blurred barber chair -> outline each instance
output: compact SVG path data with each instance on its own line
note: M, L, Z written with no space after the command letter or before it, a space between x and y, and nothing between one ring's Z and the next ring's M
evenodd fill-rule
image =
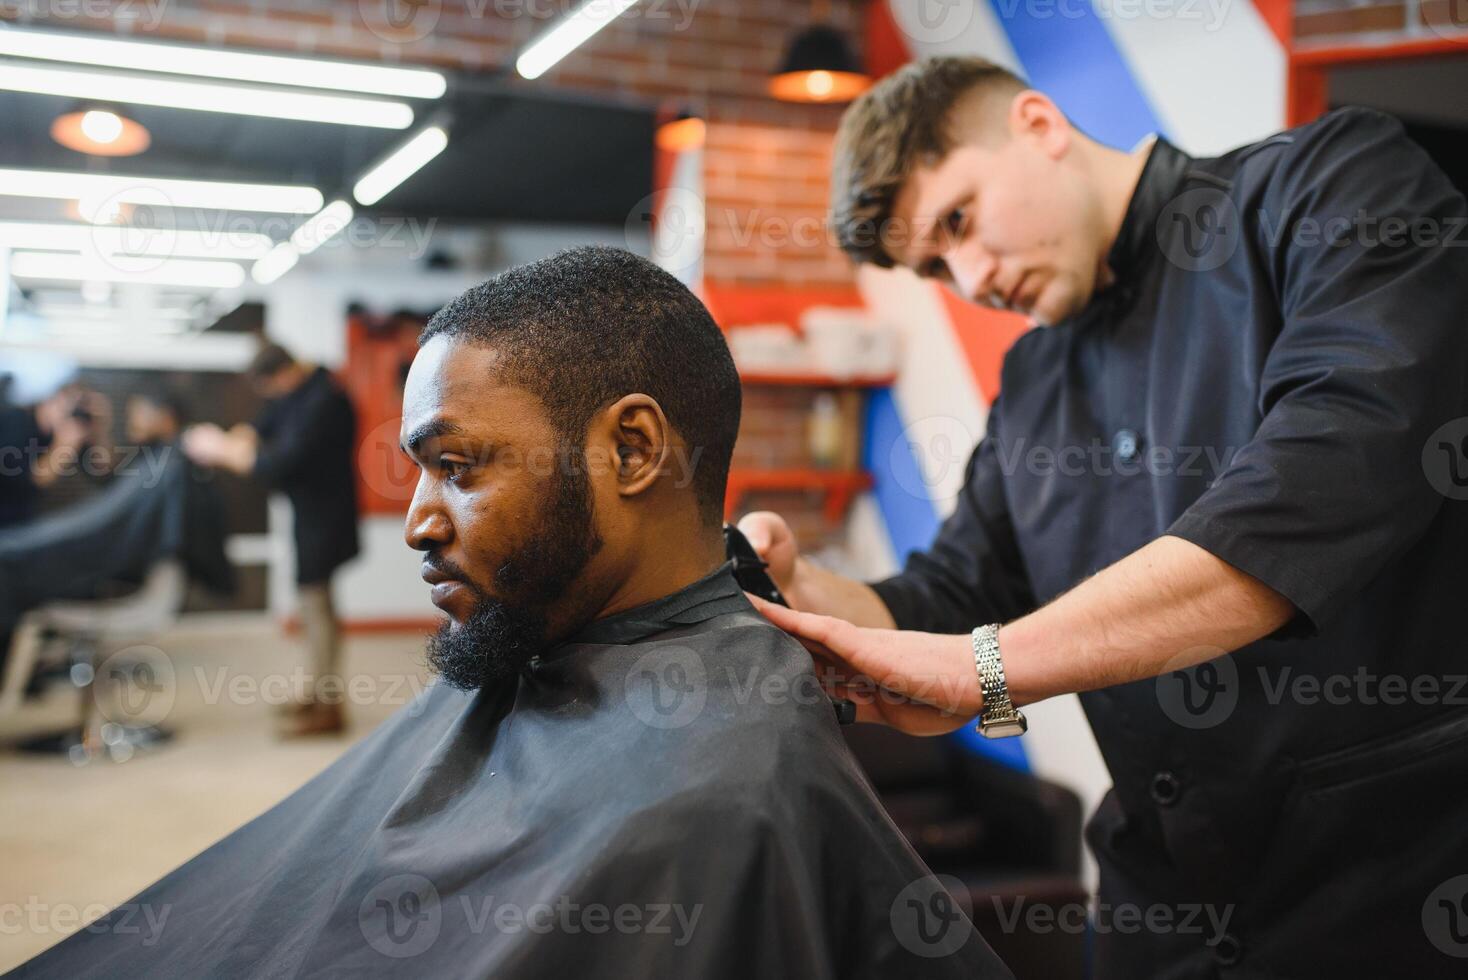
M842 732L897 826L974 922L980 933L1020 980L1077 980L1085 976L1087 939L1083 928L1089 898L1081 879L1082 806L1078 796L1066 788L979 756L951 738L918 738L875 724L844 725Z
M161 651L145 643L175 625L184 601L188 578L181 562L170 558L152 564L136 591L117 598L57 601L26 613L14 631L0 695L0 716L9 716L18 709L28 685L48 672L64 674L79 694L78 720L63 730L26 739L16 744L23 751L62 753L78 764L101 758L124 762L139 750L170 739L173 734L158 723L171 705L173 693L172 665Z

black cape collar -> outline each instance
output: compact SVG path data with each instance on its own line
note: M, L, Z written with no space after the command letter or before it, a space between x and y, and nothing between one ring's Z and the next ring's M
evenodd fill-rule
M553 659L570 646L590 644L629 644L676 627L694 625L731 612L752 610L752 606L734 578L732 562L727 562L682 590L614 615L595 620L545 655L542 659Z
M1145 266L1147 260L1160 250L1156 224L1166 204L1176 196L1192 158L1160 136L1155 139L1126 211L1120 228L1107 256L1107 264L1114 274L1118 284L1124 284Z

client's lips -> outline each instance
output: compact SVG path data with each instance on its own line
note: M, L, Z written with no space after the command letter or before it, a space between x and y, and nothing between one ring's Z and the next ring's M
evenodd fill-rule
M421 569L421 576L424 581L431 585L431 600L435 606L443 607L453 593L463 586L462 582L431 566L424 564Z

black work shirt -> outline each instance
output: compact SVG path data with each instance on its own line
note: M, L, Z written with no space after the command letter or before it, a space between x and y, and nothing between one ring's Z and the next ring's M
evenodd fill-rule
M1468 871L1468 690L1468 651L1459 624L1468 586L1468 246L1464 198L1392 118L1351 108L1215 159L1193 159L1160 139L1151 151L1108 261L1117 279L1071 320L1026 334L1009 351L985 438L971 457L964 491L933 545L876 588L901 627L954 632L1023 615L1165 533L1194 543L1288 597L1299 613L1281 633L1188 671L1080 695L1115 784L1087 832L1102 867L1102 901L1234 904L1228 943L1212 945L1174 930L1098 935L1097 960L1102 976L1223 975L1429 975L1453 965L1424 926L1424 904L1441 881Z
M357 555L359 549L355 473L356 429L355 414L349 398L324 368L318 368L296 389L267 403L254 424L261 440L253 473L283 491L292 503L298 583L305 584L325 581L336 568Z
M39 428L33 409L16 406L0 400L0 527L19 525L33 519L38 491L32 472L32 464L51 442L50 437Z

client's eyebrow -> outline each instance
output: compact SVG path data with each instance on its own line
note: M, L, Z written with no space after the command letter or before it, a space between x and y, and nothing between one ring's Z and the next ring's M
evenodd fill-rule
M464 427L454 422L442 419L434 419L415 428L402 440L401 444L405 451L414 455L424 441L445 435L462 435L467 433Z

